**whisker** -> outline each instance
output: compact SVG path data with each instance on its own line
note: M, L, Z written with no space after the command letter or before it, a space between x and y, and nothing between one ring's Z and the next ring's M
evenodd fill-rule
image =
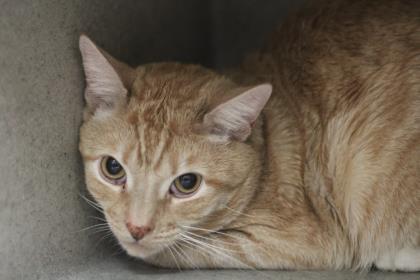
M207 248L199 244L195 243L192 242L182 237L181 238L181 242L182 242L184 246L189 247L190 249L195 251L199 253L203 256L210 259L207 260L213 262L213 264L216 264L212 258L210 257L212 256L216 258L218 258L219 257L218 252L217 250L211 249L210 250Z
M208 258L208 261L211 261L214 265L214 267L216 263L214 261L211 257L213 256L213 257L217 258L219 257L215 252L211 251L199 244L194 243L188 240L183 237L182 236L180 241L183 245L191 250L193 250L201 255L206 258Z
M101 221L106 222L108 221L104 218L93 216L88 216L88 218L89 218Z
M219 257L220 255L225 257L245 268L253 271L261 275L270 279L273 279L272 276L266 273L257 270L256 268L249 265L226 253L222 252L219 250L209 247L210 251L204 251L205 253L209 253L214 256ZM188 240L183 239L184 242L186 242L191 245L195 248L200 250L204 250L203 246L206 244L192 244L193 241L198 241L196 240L191 240L191 242L186 241ZM243 270L240 267L239 270Z
M217 258L220 255L234 262L235 262L241 266L242 266L249 269L255 270L256 269L240 261L234 257L220 250L220 248L216 247L212 247L211 245L204 242L201 242L196 240L192 238L187 238L191 242L187 242L190 244L198 248L202 247L202 249L204 249L203 246L211 251L206 251L214 256L215 253ZM186 240L184 239L184 241L188 241ZM186 236L183 237L186 238Z
M238 265L251 270L270 279L273 279L272 276L266 273L259 271L254 267L247 264L239 260L233 256L220 250L219 246L211 245L215 247L209 247L204 245L210 245L205 242L199 242L202 244L197 244L197 240L190 236L186 236L183 234L181 234L182 242L186 245L190 245L197 250L201 254L205 253L206 255L210 254L216 257L223 256L227 258ZM190 226L187 226L179 225L185 228L190 228L194 230L200 230L212 234L218 234L232 238L249 242L249 240L238 236L217 231L211 230ZM239 266L239 270L243 270L240 268ZM191 232L187 232L191 234Z
M192 242L185 238L186 237L181 236L181 240L184 244L185 245L187 244L192 246L193 249L200 249L202 250L206 248L203 247L199 245L201 244L197 244ZM204 250L204 254L205 252L207 257L208 256L209 252Z
M206 232L210 234L216 234L225 236L238 239L239 240L241 240L245 242L249 242L250 241L246 238L231 234L225 233L220 231L205 229L191 226L183 225L179 225L182 227L186 229L190 229L195 230L202 231Z
M111 231L107 233L98 240L97 243L94 244L94 248L97 248L99 244L103 241L106 241L104 240L111 238L109 237L113 237L113 233Z
M214 231L206 229L190 226L184 226L180 225L185 228L190 228L198 231L202 231L207 232L210 234L216 234L228 237L242 242L240 245L242 247L246 246L249 241L247 238L241 237L237 235L230 234L218 231ZM258 249L259 250L266 254L270 254L264 246L259 246ZM219 240L218 240L220 242L224 242ZM225 242L228 244L229 244L229 242Z
M103 227L105 228L101 228L87 234L89 235L98 234L98 233L110 231L109 227Z
M182 249L182 246L184 246L190 249L191 250L195 250L196 248L196 244L184 242L185 241L187 240L180 234L179 236L181 240L180 240L182 244L183 245L179 244L177 245L180 246ZM205 257L209 257L209 256L205 251L204 253L206 254L204 254L200 251L198 251L201 255Z
M189 262L192 268L200 273L200 275L202 275L204 276L204 274L200 269L199 265L194 264L194 260L192 260L184 250L182 246L176 242L173 244L179 249L181 253ZM207 253L205 256L202 252L202 250L197 250L196 248L192 247L191 248L188 244L184 243L183 245L191 250L193 250L203 256L207 258L209 258L208 257ZM206 277L202 277L204 278Z
M89 226L88 226L80 230L74 232L74 233L78 233L92 229L94 229L104 227L108 227L108 224L106 223L100 223L98 224L93 225Z
M202 240L199 240L191 236L185 235L183 235L184 237L195 243L201 244L201 245L206 247L210 249L218 250L222 251L226 253L235 253L235 251L234 251L220 247L217 246L213 244L211 244Z
M242 247L244 247L249 241L247 238L241 237L237 235L230 234L218 231L205 229L191 226L181 225L180 226L185 228L186 229L190 228L194 230L208 232L206 233L212 234L216 234L237 240L243 242L239 245ZM268 249L262 246L257 247L259 248L254 248L259 251L260 251L265 254L269 255L269 251L266 250Z
M86 201L88 205L89 205L96 210L102 213L104 213L104 212L101 206L97 203L96 203L93 201L89 199L85 196L83 194L79 193L79 195L82 199Z
M79 192L79 196L84 199L84 200L90 204L98 207L101 208L99 204L96 202L88 198L84 195L80 193Z
M224 206L224 208L240 215L252 218L258 219L259 217L247 214L232 208L227 206Z
M175 248L175 244L171 245L173 246L170 246L174 251L177 256L180 260L184 260L185 261L186 259L184 255L180 254L180 253L176 247Z
M185 232L189 234L197 237L200 238L207 240L217 242L222 244L220 245L229 245L233 246L234 245L238 245L232 242L229 242L220 240L217 238L216 237L212 238L210 237L197 234L194 233L190 231Z
M190 245L199 252L203 255L203 252L207 258L208 257L211 255L218 257L220 254L224 256L228 256L230 257L232 256L228 255L216 248L207 246L207 245L209 245L204 242L200 242L194 239L190 239L185 237L182 237L182 241L186 244L183 245Z
M171 253L173 259L177 267L179 272L181 272L181 269L179 265L173 252L172 251L171 246L166 247L168 248L170 253Z
M198 270L196 269L200 270L199 269L198 267L194 265L194 263L184 251L180 245L179 246L176 242L172 245L174 246L174 250L177 252L179 249L179 253L182 257L183 255L184 260L185 260L189 263L192 268Z

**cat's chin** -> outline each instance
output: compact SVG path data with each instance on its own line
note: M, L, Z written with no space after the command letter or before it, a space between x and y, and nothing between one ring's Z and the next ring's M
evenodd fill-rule
M161 251L161 248L157 248L157 247L152 248L146 245L140 243L134 242L127 242L124 241L120 242L120 243L123 248L124 248L128 255L139 258L144 259L145 259L154 255Z

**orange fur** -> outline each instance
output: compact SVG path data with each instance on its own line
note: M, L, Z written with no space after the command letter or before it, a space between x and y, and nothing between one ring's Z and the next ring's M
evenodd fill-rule
M108 60L123 81L128 93L123 102L104 112L88 106L80 138L80 149L85 163L87 186L103 208L108 222L119 241L129 254L161 266L194 268L199 267L219 268L223 267L307 269L365 269L375 264L382 269L411 271L420 269L420 8L418 1L377 0L357 1L323 1L306 7L281 26L268 47L249 57L235 74L227 77L199 66L167 63L145 65L130 69L106 55ZM202 125L204 116L219 105L245 91L249 86L268 82L273 85L273 93L246 141L212 139L208 128ZM171 197L166 191L176 175L193 171L202 174L206 185L202 194L184 200ZM98 175L98 158L109 154L120 161L127 173L127 185L124 191L105 183ZM134 209L140 221L153 221L154 230L136 245L131 243L125 224L128 213Z

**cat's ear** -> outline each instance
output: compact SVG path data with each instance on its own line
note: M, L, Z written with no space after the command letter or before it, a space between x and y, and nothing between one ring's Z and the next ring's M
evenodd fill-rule
M272 90L272 86L269 84L261 84L245 91L241 94L219 105L204 116L202 127L206 132L220 139L232 139L240 141L245 141L251 133L252 126L257 119L260 113L270 97Z
M85 35L81 35L79 41L79 47L81 52L86 79L86 83L85 98L89 111L93 113L99 108L103 110L110 110L126 102L128 90L130 89L135 77L134 69L127 65L118 61L104 51L99 48Z

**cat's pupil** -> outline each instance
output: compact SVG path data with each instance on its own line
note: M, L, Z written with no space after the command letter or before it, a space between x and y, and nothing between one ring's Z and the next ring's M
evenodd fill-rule
M180 176L179 180L182 186L186 189L190 189L194 188L197 182L197 178L195 174L189 173Z
M111 157L109 157L106 163L106 167L108 172L112 175L117 175L122 170L122 166L120 165L118 161Z

